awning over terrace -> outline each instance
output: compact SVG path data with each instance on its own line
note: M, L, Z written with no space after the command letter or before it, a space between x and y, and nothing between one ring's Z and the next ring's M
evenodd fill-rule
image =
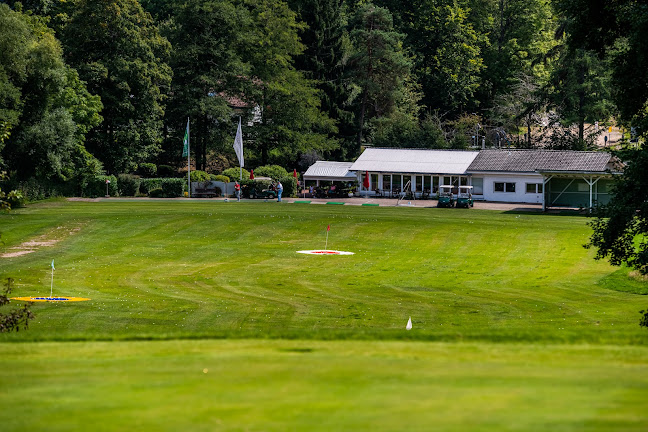
M305 181L318 181L329 181L354 182L358 180L355 172L349 170L353 162L316 161L315 164L311 165L304 174L303 177Z

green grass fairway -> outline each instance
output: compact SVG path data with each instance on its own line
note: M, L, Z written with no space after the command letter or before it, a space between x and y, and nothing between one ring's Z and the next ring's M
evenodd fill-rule
M92 298L88 303L34 303L35 318L26 332L0 335L0 422L3 430L86 430L91 422L93 430L404 430L573 431L648 430L645 396L648 392L648 331L639 327L639 310L648 308L647 284L628 277L628 271L593 260L594 251L582 249L590 234L586 218L473 210L300 205L256 202L153 200L111 200L99 202L44 202L0 216L1 254L18 250L27 241L56 241L25 255L0 259L0 279L15 278L14 296L49 296L51 261L55 259L54 295ZM324 248L327 224L331 225L328 248L356 252L351 256L313 256L297 254L297 250ZM404 330L411 315L414 329Z
M418 431L604 431L645 432L648 416L645 403L648 386L648 347L630 347L515 344L340 341L262 341L258 340L184 341L1 344L0 423L5 431L43 430L80 431L148 430L153 431Z

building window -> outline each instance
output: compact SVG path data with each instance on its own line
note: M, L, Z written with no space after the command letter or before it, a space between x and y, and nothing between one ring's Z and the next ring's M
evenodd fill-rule
M496 192L500 192L515 193L515 183L494 182L494 191Z
M527 183L526 186L526 193L532 193L534 194L543 192L543 184L541 183Z
M383 175L383 189L388 191L391 190L391 175Z

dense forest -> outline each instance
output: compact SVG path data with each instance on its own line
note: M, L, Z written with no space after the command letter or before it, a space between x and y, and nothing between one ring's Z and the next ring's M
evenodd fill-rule
M0 170L6 173L12 185L31 185L43 194L84 194L84 185L99 175L142 174L142 167L163 166L173 173L186 169L186 159L182 157L183 138L189 118L191 135L191 159L195 169L217 174L238 164L232 145L238 122L242 117L246 169L272 164L303 171L316 160L354 160L365 146L421 148L518 147L586 150L596 148L597 138L609 125L622 126L631 140L647 131L648 107L647 48L648 11L643 2L566 0L286 0L27 0L0 2Z

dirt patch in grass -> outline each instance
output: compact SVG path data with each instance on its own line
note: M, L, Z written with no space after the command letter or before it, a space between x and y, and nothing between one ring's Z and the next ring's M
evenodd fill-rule
M44 234L22 243L20 245L9 248L6 252L0 254L0 258L8 258L26 255L34 252L44 247L52 247L62 240L76 233L81 230L82 226L81 224L77 224L70 226L60 226L53 229Z

